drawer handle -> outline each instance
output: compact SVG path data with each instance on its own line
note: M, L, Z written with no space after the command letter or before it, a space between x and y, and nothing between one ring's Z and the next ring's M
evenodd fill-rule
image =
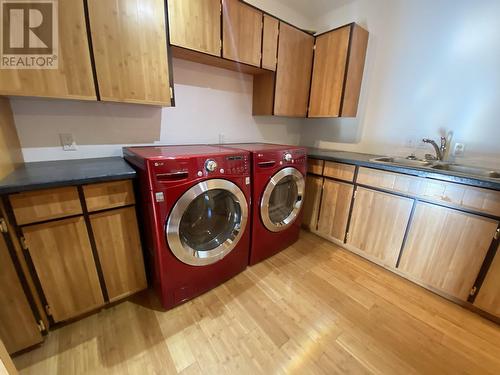
M266 162L260 162L258 163L258 167L263 168L268 168L273 167L276 163L276 161L268 161Z
M188 171L179 171L177 172L173 172L157 174L156 176L158 180L162 181L163 180L179 180L187 178L189 176Z

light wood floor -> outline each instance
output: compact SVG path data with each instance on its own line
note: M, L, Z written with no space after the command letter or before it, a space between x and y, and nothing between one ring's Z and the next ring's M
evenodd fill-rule
M500 327L315 236L304 232L297 244L274 257L249 269L224 285L186 304L168 312L160 311L153 293L146 293L51 333L43 346L16 358L15 362L22 374L255 374L293 373L302 374L363 374L367 373L390 374L500 374Z

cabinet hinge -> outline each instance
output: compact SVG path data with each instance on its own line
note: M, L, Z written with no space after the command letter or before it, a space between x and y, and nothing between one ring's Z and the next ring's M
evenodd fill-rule
M353 195L353 199L356 199L357 195L357 190L355 190Z
M28 251L26 250L30 250L29 249L27 245L25 237L20 237L20 242L22 249Z
M170 97L172 101L174 98L174 92L172 87L169 87L170 93Z
M48 316L52 316L52 314L51 309L49 305L45 305L45 310Z
M475 285L471 290L469 294L470 296L474 296L475 295L477 291L477 287Z
M349 241L350 237L350 233L348 232L346 235L346 242Z
M42 321L44 320L39 320L39 323L37 325L40 331L41 332L42 332L46 331L46 327L44 322Z
M8 227L6 221L2 218L0 218L0 232L3 233L8 233Z
M494 239L495 240L496 240L500 239L500 228L498 229L497 229L493 237Z
M316 44L314 44L313 49L315 52L316 48Z

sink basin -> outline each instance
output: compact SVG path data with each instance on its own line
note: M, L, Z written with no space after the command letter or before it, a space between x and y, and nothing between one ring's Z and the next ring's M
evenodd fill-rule
M418 159L409 159L401 157L379 157L377 158L371 159L372 162L385 163L400 165L414 167L425 167L431 165L431 163L427 161Z
M455 164L437 164L431 167L432 169L448 171L456 172L475 176L491 178L500 178L500 172L482 168Z

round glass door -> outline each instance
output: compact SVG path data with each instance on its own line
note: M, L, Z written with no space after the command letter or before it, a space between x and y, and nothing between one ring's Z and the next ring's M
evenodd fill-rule
M264 192L261 203L261 217L264 224L267 229L274 232L279 232L291 226L298 216L302 207L305 185L304 177L297 169L289 167L281 170L271 178Z
M184 193L174 207L167 221L166 228L166 235L169 246L174 255L184 263L195 266L201 266L215 263L223 258L232 251L239 241L245 229L248 217L247 201L243 193L234 183L225 180L215 179L199 183Z

